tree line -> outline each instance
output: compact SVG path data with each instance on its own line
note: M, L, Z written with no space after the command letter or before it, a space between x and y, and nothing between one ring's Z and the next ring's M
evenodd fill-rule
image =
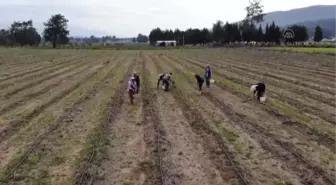
M38 33L33 25L33 20L23 21L14 21L8 29L0 29L0 45L11 46L18 46L16 45L25 46L27 45L32 46L38 46L43 39L43 42L48 42L52 43L53 47L55 48L57 44L67 44L69 41L69 31L67 25L68 21L62 14L51 15L51 18L47 20L44 24L44 30L42 36Z
M76 43L80 43L89 44L89 45L93 43L104 43L117 42L123 39L124 38L118 38L115 36L105 36L99 37L92 35L89 37L69 37L69 40L74 42ZM128 39L132 39L132 42L136 43L146 43L148 42L148 38L147 36L139 33L137 37L130 38Z
M225 24L221 21L216 21L211 29L204 28L202 29L194 28L190 28L184 31L178 29L172 30L163 30L159 28L152 29L149 35L149 40L151 44L155 44L156 41L169 40L176 40L178 45L191 45L202 44L215 43L221 45L231 43L244 41L245 42L249 42L253 41L258 42L264 42L278 44L282 41L291 43L294 42L303 42L308 40L309 35L306 27L301 25L293 25L284 29L282 29L273 22L271 24L267 24L263 27L261 24L258 26L247 21L243 21L240 23L230 23L226 22ZM323 39L323 33L321 27L317 25L315 33L314 41L318 42ZM294 38L283 38L283 32L288 29L292 30L294 33Z
M70 39L77 40L73 37L69 37L68 22L64 15L56 14L52 15L50 19L43 23L45 28L41 36L33 25L33 20L23 21L14 21L8 29L0 29L0 45L5 46L37 46L46 42L50 42L55 49L57 45L63 45L69 43ZM104 43L108 40L118 40L115 36L96 37L93 35L88 38L83 39L85 43L95 43L104 42ZM146 35L138 34L137 38L133 38L133 42L148 42L148 38Z
M236 23L232 23L226 22L225 24L219 20L215 23L213 25L211 29L203 28L204 29L190 28L184 31L177 29L173 30L169 29L163 30L159 28L152 29L149 34L149 40L151 44L155 44L156 41L165 40L175 40L179 46L185 44L190 45L214 43L220 45L242 41L247 42L255 41L256 42L264 42L278 44L282 41L287 42L302 42L308 40L309 35L306 27L301 25L293 25L286 28L281 28L274 22L262 26L263 18L265 14L263 12L263 7L261 4L261 0L251 0L245 9L246 13L246 16L243 21ZM323 33L321 27L317 26L315 32L314 41L321 41L323 38ZM288 29L292 30L294 33L294 37L292 38L283 37L283 32Z
M294 38L284 38L282 33L285 31L274 23L268 24L263 27L261 24L264 16L261 0L251 0L246 8L246 16L243 21L237 23L233 23L218 21L214 23L211 29L203 28L204 29L192 28L183 31L178 29L173 30L163 30L159 28L152 29L148 38L148 36L140 34L135 38L133 38L133 42L149 42L153 44L159 40L176 40L179 45L185 44L189 45L204 44L211 43L222 44L238 42L252 42L250 41L273 43L280 43L280 41L291 42L299 42L306 41L308 38L307 28L300 25L294 25L287 28L294 31ZM27 45L32 46L36 46L42 43L51 42L54 49L59 44L65 44L69 43L69 38L68 21L63 14L54 14L44 24L44 29L42 36L37 32L32 20L24 21L14 21L8 29L0 29L0 45L13 46L19 45L23 46ZM117 39L114 37L106 36L101 38L93 36L87 38L87 42L100 42L110 39ZM323 31L318 25L316 28L314 40L319 41L323 39Z

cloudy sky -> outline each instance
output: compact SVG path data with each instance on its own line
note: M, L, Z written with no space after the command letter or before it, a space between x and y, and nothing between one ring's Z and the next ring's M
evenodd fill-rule
M130 37L135 36L139 33L148 34L151 29L156 27L174 29L174 28L185 29L191 27L201 28L206 27L210 28L216 20L229 21L229 22L241 20L245 15L244 7L248 4L248 0L235 0L231 1L219 0L0 0L0 27L9 26L9 24L15 20L25 20L32 19L41 32L42 22L46 21L52 14L59 13L63 14L69 21L70 34L83 36L92 34L99 35L115 35L119 37ZM262 0L265 12L281 10L286 10L319 4L327 5L334 4L334 0L281 0Z

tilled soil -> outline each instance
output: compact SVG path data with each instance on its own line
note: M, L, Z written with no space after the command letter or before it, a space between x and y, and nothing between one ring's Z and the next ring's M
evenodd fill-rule
M302 177L301 183L305 184L310 183L321 183L328 184L333 182L334 180L330 174L322 169L307 161L303 159L300 153L296 153L298 149L292 144L283 142L279 140L273 135L269 133L262 127L256 123L249 119L244 115L237 112L232 109L232 105L225 103L225 101L220 101L213 96L209 93L204 94L208 99L209 101L213 102L216 106L221 107L221 110L235 122L239 124L244 129L253 137L263 146L265 150L269 151L279 158L284 162L291 166L292 170L296 168L297 175ZM310 171L305 171L303 176L303 170L309 170ZM301 168L300 165L304 165ZM291 157L288 155L292 155Z
M335 57L331 56L248 49L226 49L134 51L64 50L39 52L35 50L30 52L20 51L15 56L3 51L4 55L0 72L0 86L5 90L1 92L0 121L0 149L4 152L0 153L0 184L63 184L90 185L229 185L238 184L283 185L294 184L301 185L312 184L327 185L335 183L335 140L333 127L335 126L334 100ZM204 68L208 62L213 68L215 83L209 88L204 88L202 94L198 91L194 73L203 76ZM261 103L254 100L249 89L250 83L265 79L269 89L267 102ZM140 93L135 95L134 105L130 105L126 85L133 71L137 71L141 80ZM168 93L156 87L158 74L172 72L176 87L171 87Z

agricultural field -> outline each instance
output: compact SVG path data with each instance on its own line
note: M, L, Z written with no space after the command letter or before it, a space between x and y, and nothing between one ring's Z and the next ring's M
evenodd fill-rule
M330 185L335 184L335 79L335 56L299 53L286 53L272 50L261 51L241 48L241 49L136 50L76 50L0 49L0 184L17 185L172 185L306 185ZM203 74L206 64L211 64L215 81L209 89L205 88L203 94L199 94L193 73ZM136 95L135 104L130 105L126 91L126 84L133 71L137 71L141 79L140 93ZM156 88L158 73L172 72L177 87L168 92ZM265 82L267 89L267 102L260 103L253 99L250 86L259 81Z
M296 52L313 53L318 53L331 54L335 54L336 52L336 48L334 47L328 47L330 48L324 47L271 47L266 49L271 49L283 51L292 51Z

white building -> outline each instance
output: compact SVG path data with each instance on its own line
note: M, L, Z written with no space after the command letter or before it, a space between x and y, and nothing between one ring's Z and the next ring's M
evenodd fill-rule
M156 44L154 45L159 46L176 46L176 43L178 43L174 40L167 40L165 41L156 41Z

